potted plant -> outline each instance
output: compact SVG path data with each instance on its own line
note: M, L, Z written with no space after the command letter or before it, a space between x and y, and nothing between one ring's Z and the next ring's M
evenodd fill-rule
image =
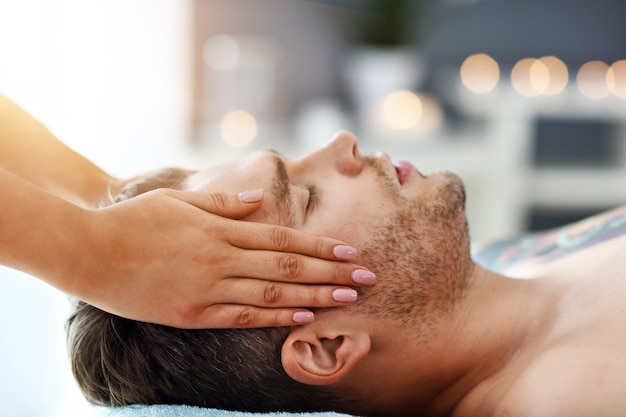
M407 89L413 90L418 88L423 79L425 68L419 53L419 35L420 13L423 5L421 0L370 0L354 42L348 52L342 69L344 78L360 122L369 118L370 109L383 98L394 91Z

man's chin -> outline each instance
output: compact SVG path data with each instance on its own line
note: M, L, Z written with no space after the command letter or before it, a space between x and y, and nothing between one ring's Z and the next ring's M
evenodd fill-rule
M453 208L461 207L464 208L466 196L464 183L458 175L450 171L441 171L433 173L427 175L423 175L418 171L410 183L406 184L402 192L403 195L425 206L435 205Z
M439 172L432 173L426 176L426 179L435 183L437 193L436 198L446 204L453 206L464 205L465 201L465 187L462 179L456 174L450 171L437 171Z

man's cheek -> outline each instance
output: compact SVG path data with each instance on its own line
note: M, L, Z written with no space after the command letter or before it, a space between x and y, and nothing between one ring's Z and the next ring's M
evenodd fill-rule
M242 220L261 223L272 224L279 224L277 216L273 213L271 211L267 206L261 205L257 210L246 216L240 219Z
M346 216L342 210L329 210L321 213L309 221L309 226L304 229L308 232L341 240L348 242L358 237L360 228L358 220L349 216Z

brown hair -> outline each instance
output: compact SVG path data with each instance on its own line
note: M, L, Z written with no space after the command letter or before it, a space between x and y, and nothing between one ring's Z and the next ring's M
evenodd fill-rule
M166 168L146 173L135 178L124 186L117 196L110 196L111 203L117 203L159 188L182 189L187 179L194 171L185 170L178 168Z
M181 404L253 412L284 411L292 412L315 411L348 411L354 405L347 395L343 395L334 388L317 387L300 384L289 377L282 368L280 352L290 328L185 330L126 319L103 311L83 302L77 302L75 310L66 325L69 351L73 374L86 398L93 403L106 406L119 406L133 404ZM139 178L126 186L113 201L120 201L157 188L181 188L189 172L180 170L163 170Z

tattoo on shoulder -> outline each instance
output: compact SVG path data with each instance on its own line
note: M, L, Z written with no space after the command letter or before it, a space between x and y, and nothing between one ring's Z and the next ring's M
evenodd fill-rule
M518 262L524 261L532 258L538 262L548 262L563 257L580 250L626 234L626 205L617 209L602 213L566 226L542 232L531 233L520 237L494 242L474 254L474 260L486 268L496 271L502 271Z

